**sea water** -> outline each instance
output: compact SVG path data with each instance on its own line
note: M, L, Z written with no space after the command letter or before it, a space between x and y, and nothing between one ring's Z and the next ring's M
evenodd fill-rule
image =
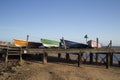
M114 53L113 54L113 63L118 63L120 60L120 54ZM101 61L104 57L105 62L106 61L106 57L105 59L106 55L107 54L99 54L98 60ZM89 58L89 54L88 53L84 53L83 56L84 59ZM112 49L120 49L120 46L113 46ZM96 58L96 54L93 54L93 58L95 59ZM71 56L76 56L77 58L77 55L71 54Z
M113 61L116 62L120 61L120 54L114 53L113 56ZM113 46L112 49L120 49L120 46Z
M118 63L120 60L120 54L114 53L113 54L113 63ZM98 59L100 60L106 57L106 54L99 54L99 58ZM112 46L112 49L120 49L120 46ZM95 57L95 54L94 55Z

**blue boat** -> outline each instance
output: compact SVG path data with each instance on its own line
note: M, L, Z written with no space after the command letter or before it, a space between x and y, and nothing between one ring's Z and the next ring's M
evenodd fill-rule
M68 40L60 39L61 43L60 41L60 46L63 48L90 48L90 46L86 44L76 42Z

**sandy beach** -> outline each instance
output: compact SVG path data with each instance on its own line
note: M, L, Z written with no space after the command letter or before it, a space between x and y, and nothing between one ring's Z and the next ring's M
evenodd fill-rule
M7 69L6 67L5 69L4 63L2 60L0 63L0 67L1 65L0 70L1 70L0 73L0 80L120 80L120 68L118 67L111 67L108 69L106 69L104 65L99 66L95 65L82 64L81 67L77 67L77 63L73 61L73 62L68 63L61 59L62 60L56 61L55 62L56 58L52 58L51 60L49 59L47 64L43 64L42 61L32 59L30 60L24 60L22 65L18 65L18 63L13 62L13 63L11 62L9 63L13 65L8 65ZM54 56L56 57L56 55Z

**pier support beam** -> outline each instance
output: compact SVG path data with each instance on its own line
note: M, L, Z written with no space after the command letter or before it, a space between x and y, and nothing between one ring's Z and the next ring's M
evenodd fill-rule
M45 52L43 55L43 63L46 64L47 62L47 58L48 54Z
M94 63L93 62L93 53L90 53L90 64Z
M98 58L99 54L97 52L96 55L96 60L95 58L96 61L97 66L98 64Z
M79 68L82 62L82 53L78 53L78 66Z
M60 60L61 56L61 53L58 53L58 57Z
M118 61L118 65L120 68L120 61Z
M66 60L69 61L70 59L69 53L66 53Z
M106 53L106 68L108 69L110 66L110 54L108 53Z
M21 66L23 62L22 57L22 53L23 53L21 48L20 55L20 64Z
M96 63L98 66L98 56L99 56L97 52L96 54ZM97 44L97 48L98 50L98 45L99 41L97 37L96 40Z
M7 68L8 56L8 51L7 49L5 56L5 65Z
M110 64L112 67L113 63L113 53L111 53L110 56Z

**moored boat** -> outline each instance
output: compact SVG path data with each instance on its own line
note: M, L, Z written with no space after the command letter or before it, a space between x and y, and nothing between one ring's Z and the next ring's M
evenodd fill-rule
M0 41L0 48L3 47L7 47L11 46L11 43L9 42Z
M62 47L66 48L64 47L69 48L88 48L90 47L86 44L76 42L68 40L60 39L61 43L61 47Z
M14 39L13 41L13 45L19 47L26 47L27 45L27 41L18 39Z
M100 43L97 44L97 41L91 40L90 40L86 43L89 43L87 44L93 48L98 48L96 47L101 48L102 46L102 44Z
M42 43L36 42L28 42L28 48L40 48L42 45Z
M46 39L41 39L41 41L44 47L59 47L59 42L54 40Z
M41 44L43 43L35 42L28 42L24 40L14 39L13 44L15 45L13 46L22 47L34 48L38 48L43 45Z

